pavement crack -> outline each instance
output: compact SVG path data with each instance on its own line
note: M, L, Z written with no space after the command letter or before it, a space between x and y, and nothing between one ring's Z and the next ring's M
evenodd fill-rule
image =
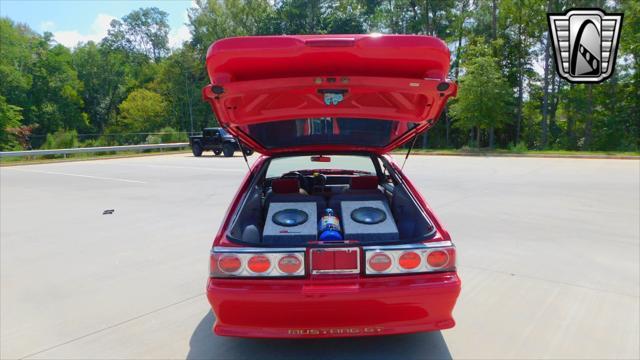
M158 312L165 310L169 308L189 301L194 299L206 295L202 292L200 293L189 297L164 306L155 309L150 311L102 328L77 337L63 342L35 352L29 354L21 357L18 359L26 359L40 354L57 348L77 341L94 335L120 326L139 319Z

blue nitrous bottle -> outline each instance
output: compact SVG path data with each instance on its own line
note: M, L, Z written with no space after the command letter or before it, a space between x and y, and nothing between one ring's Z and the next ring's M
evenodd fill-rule
M319 240L324 241L335 241L343 239L341 232L340 222L338 217L334 215L333 209L327 208L324 213L319 222L319 234L320 232Z

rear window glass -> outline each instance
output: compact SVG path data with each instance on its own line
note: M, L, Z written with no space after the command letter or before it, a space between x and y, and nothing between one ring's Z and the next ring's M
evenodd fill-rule
M311 161L311 156L298 156L275 158L271 160L266 173L266 178L280 177L288 172L306 170L322 170L326 169L337 170L346 170L364 173L376 174L376 170L371 158L367 156L349 155L327 155L331 158L331 162L315 162Z
M243 126L242 130L267 149L315 145L345 145L375 147L384 147L417 125L417 123L378 119L320 117L318 118L311 118L275 121Z

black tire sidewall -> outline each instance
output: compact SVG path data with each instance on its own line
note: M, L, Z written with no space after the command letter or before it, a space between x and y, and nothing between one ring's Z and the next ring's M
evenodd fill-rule
M192 152L194 156L199 157L202 155L203 150L201 145L197 143L196 143L192 145Z

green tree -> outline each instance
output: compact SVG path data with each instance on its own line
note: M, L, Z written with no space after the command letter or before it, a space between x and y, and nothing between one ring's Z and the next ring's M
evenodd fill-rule
M454 126L467 131L476 128L476 146L480 147L481 139L481 130L486 129L503 127L509 118L508 107L510 99L510 90L508 84L500 71L497 59L489 54L488 48L480 47L476 49L470 49L469 56L473 56L470 60L466 61L463 67L464 73L460 79L457 101L451 105L451 114L454 120ZM474 54L483 54L478 56Z
M640 2L636 1L620 1L621 6L619 10L624 12L624 21L620 42L620 53L619 58L626 55L631 58L631 63L628 69L621 69L619 60L616 71L622 70L624 75L626 75L626 79L621 79L619 85L622 98L616 103L617 107L620 111L618 117L622 122L619 127L626 134L624 142L628 144L628 148L633 149L640 149L640 120L638 120L640 112L640 75Z
M16 24L8 18L0 18L0 94L5 97L5 101L11 104L22 107L26 107L28 103L27 93L31 85L31 77L30 72L34 62L33 52L40 40L40 36L24 25Z
M456 29L453 25L455 18L454 14L456 2L452 0L426 1L402 0L390 0L388 1L372 2L366 1L365 14L373 12L371 19L371 29L377 31L387 33L398 33L435 35L444 38Z
M542 0L485 0L478 3L483 10L478 12L482 19L482 24L477 29L489 33L492 41L493 55L500 60L502 71L509 83L511 88L515 89L514 116L509 122L510 128L515 130L513 142L516 143L520 141L522 131L523 113L523 106L527 92L527 82L534 80L538 76L534 68L534 63L541 53L536 45L544 43L542 34L546 34L546 11L545 7L546 1ZM549 72L545 69L547 77Z
M168 22L168 13L155 7L149 7L132 11L120 20L113 20L108 31L109 36L106 43L112 48L118 48L127 51L133 51L145 55L157 63L163 57L169 53L168 42L168 36L170 28Z
M273 8L267 0L225 0L217 1L195 0L195 7L189 10L189 19L192 35L192 44L204 59L205 53L210 44L216 40L228 37L265 34L278 31L280 26L277 22Z
M0 96L0 150L9 150L15 147L16 143L8 129L19 127L23 118L20 107L8 104L3 96Z
M158 75L150 88L160 94L166 99L168 106L168 126L189 131L198 131L206 126L217 125L212 121L213 117L211 109L208 104L200 99L201 89L206 86L209 80L204 70L197 51L187 44L186 46L173 52L160 66Z
M74 148L79 147L79 143L78 134L75 130L68 131L63 129L59 129L55 132L46 135L46 139L44 143L40 148L47 149L61 149Z
M330 1L324 0L284 0L277 9L277 14L280 19L283 34L318 34L327 33L325 21Z
M137 89L129 94L127 98L119 105L120 114L118 118L112 125L112 130L116 130L124 133L129 132L134 133L155 131L163 127L166 123L168 107L167 103L162 96L154 92L144 89Z
M32 69L32 84L27 94L31 104L24 110L25 119L40 125L37 131L41 134L47 134L62 128L84 131L89 128L88 117L83 110L84 104L80 94L83 88L83 83L78 79L77 74L72 65L70 50L62 45L49 46L46 38L40 41L39 47L34 55L36 59Z
M15 136L10 133L9 129L19 127L23 120L22 110L28 103L27 92L31 85L31 77L28 73L33 61L31 54L33 43L37 41L38 35L32 32L29 28L15 24L7 18L0 18L0 145L0 150L9 150L16 146Z
M79 78L84 85L81 94L89 118L94 131L102 132L110 119L114 117L118 106L126 97L130 87L135 84L130 78L131 67L126 60L126 55L120 51L110 49L104 46L91 42L78 46L73 53L73 65L77 72Z
M342 0L340 1L335 1L329 9L326 16L326 32L332 34L358 34L365 33L366 31L368 19L366 12L367 8L364 6L362 1L352 0Z

